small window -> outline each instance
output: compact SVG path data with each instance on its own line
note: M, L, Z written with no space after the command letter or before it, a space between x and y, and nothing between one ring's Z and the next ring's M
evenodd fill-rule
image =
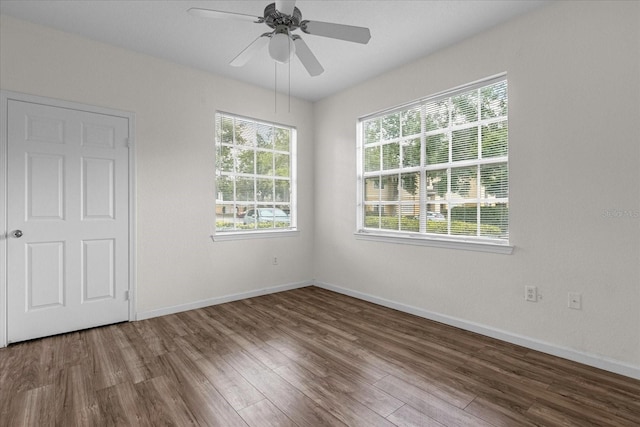
M402 107L363 118L359 122L358 153L358 226L357 234L387 236L439 241L484 243L508 246L509 230L508 212L509 201L507 81L504 75L423 99Z
M295 162L296 132L294 128L223 113L216 113L216 200L215 204L216 222L216 234L285 231L295 230L295 197L296 193Z

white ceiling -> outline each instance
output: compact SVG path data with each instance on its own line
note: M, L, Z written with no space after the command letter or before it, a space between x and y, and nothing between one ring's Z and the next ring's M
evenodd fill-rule
M95 40L140 52L270 89L274 88L274 64L265 48L243 68L230 67L227 63L258 36L270 29L264 24L229 20L196 18L185 12L192 7L206 8L262 16L264 8L271 0L220 1L216 0L130 0L41 0L37 1L1 0L0 13L82 35ZM291 62L291 95L314 101L434 52L547 3L541 0L476 0L456 1L412 0L364 1L298 0L296 4L305 19L368 27L373 38L365 45L305 34L298 30L325 69L322 75L311 78L297 59ZM281 84L281 78L288 76L289 66L278 65L278 90L286 91L288 84Z

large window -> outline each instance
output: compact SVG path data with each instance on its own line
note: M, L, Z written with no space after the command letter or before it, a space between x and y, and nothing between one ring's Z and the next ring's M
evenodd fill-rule
M243 233L255 231L263 232L292 230L296 228L295 195L295 162L296 132L294 128L278 125L223 113L216 113L216 235L230 232Z
M509 230L508 215L509 200L508 157L507 81L505 75L424 99L402 107L363 118L359 123L358 154L358 234L397 237L438 241L484 243L496 245L508 245Z

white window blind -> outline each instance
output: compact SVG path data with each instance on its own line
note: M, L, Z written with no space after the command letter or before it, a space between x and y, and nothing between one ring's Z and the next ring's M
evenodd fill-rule
M224 113L216 113L216 233L289 230L295 229L295 186L295 157L296 135L295 128L260 121Z
M507 245L509 237L508 112L507 80L504 75L420 100L402 107L368 116L359 121L358 155L358 233L385 233L398 237L480 242Z

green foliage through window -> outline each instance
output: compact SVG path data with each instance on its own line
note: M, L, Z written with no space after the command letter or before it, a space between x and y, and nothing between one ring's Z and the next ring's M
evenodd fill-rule
M295 179L293 166L295 151L295 129L287 127L222 113L216 113L216 179L215 183L216 195L215 209L216 217L216 232L273 229L295 229L293 206L295 197ZM281 213L275 216L274 211Z

